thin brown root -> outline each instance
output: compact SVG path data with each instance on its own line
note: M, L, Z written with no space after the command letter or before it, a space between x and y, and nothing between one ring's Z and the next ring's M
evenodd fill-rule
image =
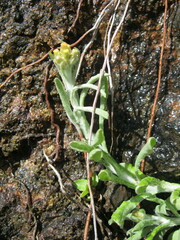
M82 239L87 240L88 240L88 231L90 223L91 217L91 205L90 205L88 213L86 220L86 222L84 232L84 238Z
M51 124L55 127L56 131L56 147L54 152L53 155L55 154L55 156L54 161L56 161L59 157L60 147L59 143L60 145L60 127L59 125L55 123L55 112L53 108L51 106L49 99L49 93L47 89L47 81L49 77L49 71L51 67L52 63L50 63L46 68L45 76L44 81L44 85L45 97L46 103L50 113L51 119Z
M48 53L46 53L43 57L36 61L30 64L20 68L13 72L0 86L0 90L15 74L29 67L39 63L46 58L49 54L50 53L55 49L51 49Z
M69 27L68 33L74 28L79 17L79 14L82 3L83 0L80 0L78 6L76 14L76 17L73 23L70 28Z
M165 0L165 9L164 13L163 28L164 29L163 32L162 45L161 50L159 63L158 78L157 86L155 96L154 101L151 112L151 116L147 133L147 141L150 138L152 130L152 126L154 121L156 110L158 99L159 93L161 82L162 69L163 55L165 46L166 30L167 32L166 23L167 12L168 4L168 0ZM143 172L145 168L145 159L143 159L141 163L141 171Z

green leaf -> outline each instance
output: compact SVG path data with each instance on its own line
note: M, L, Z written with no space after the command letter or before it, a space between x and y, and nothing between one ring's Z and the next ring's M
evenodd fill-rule
M135 232L137 233L133 233L132 236L131 236L126 240L140 240L150 232L154 227L155 226L149 226L144 228L143 228L138 231ZM129 232L131 229L126 233L129 235Z
M135 180L137 175L138 176L138 180L141 180L142 179L146 177L146 176L143 172L142 173L139 169L138 172L135 172L135 168L132 164L128 163L123 163L125 162L119 164L120 166L125 168L134 178ZM140 181L136 181L138 182Z
M173 205L170 201L170 196L169 198L165 200L167 208L168 209L175 215L173 216L175 216L180 219L180 215L177 210L177 209L174 204Z
M83 193L80 194L80 198L82 198L86 196L88 193L89 195L88 180L86 179L77 179L79 180L75 180L74 183L77 189ZM99 179L96 173L93 173L92 180L91 178L92 182L92 186L95 187L96 187L99 181Z
M158 196L148 193L144 192L146 193L142 194L146 196L146 200L151 201L158 204L163 205L165 202L166 201L162 199L157 197Z
M163 236L171 227L176 226L180 224L180 222L177 218L162 216L151 215L147 214L143 211L141 215L141 210L136 209L131 213L127 215L127 219L129 219L133 221L138 222L134 227L129 230L128 230L127 234L129 234L132 236L127 240L139 240L146 236L146 240L164 240ZM140 216L138 213L140 211Z
M88 89L86 90L92 89L97 91L98 88L97 85L92 84L88 83L84 83L86 84L79 85L74 87L73 89L73 93L72 97L76 91L80 89L84 89L82 90L86 89ZM102 96L106 97L106 94L104 90L102 89L101 88L100 92L102 95Z
M119 178L119 183L121 180L121 184L123 184L129 187L134 189L137 185L139 181L136 177L134 168L131 164L127 163L122 163L118 164L111 156L111 155L103 151L103 157L100 161L106 168L108 170ZM140 172L140 171L138 172L139 176L139 178L143 178L144 177L143 173ZM141 173L140 175L139 172Z
M84 106L85 96L86 98L89 89L85 88L84 88L81 93L80 96L80 106ZM87 84L93 84L98 81L100 74L97 75L92 77L91 77L89 81L88 80ZM97 90L97 87L95 84L96 88Z
M122 184L128 187L133 189L135 188L135 184L129 181L125 180L125 176L122 176L122 178L117 176L118 175L113 174L112 171L105 169L103 171L102 169L98 175L100 180L103 181L111 181L117 183Z
M99 108L96 108L95 111L96 114L106 119L108 119L109 115L108 112L103 110ZM92 114L93 108L94 107L80 107L82 106L78 107L79 106L75 107L74 106L74 111L78 111L91 112Z
M156 139L154 137L150 137L152 138L149 138L147 142L141 150L138 155L135 162L135 171L138 172L142 159L143 159L147 156L153 153L153 147L154 147L156 143Z
M160 216L164 215L168 215L167 212L167 208L166 203L164 200L164 204L157 205L155 209L156 216L157 215L161 215Z
M93 140L91 144L94 148L95 147L101 144L105 139L104 134L102 129L99 129L96 133Z
M89 160L94 160L92 161L99 162L100 161L103 155L102 152L102 150L98 149L93 149L89 154Z
M122 229L124 225L124 222L127 218L127 216L133 209L137 207L137 205L145 198L142 196L136 196L134 197L133 197L129 200L128 201L124 201L120 206L120 207L117 208L112 215L110 221L109 219L109 224L112 224L114 222L118 224Z
M87 179L79 179L74 181L76 188L80 191L85 191L87 189L88 183Z
M167 229L170 228L168 224L162 224L154 228L152 232L150 232L148 236L147 235L146 240L153 240L156 235L161 231L167 228ZM160 240L164 238L158 238Z
M94 172L92 178L92 186L95 187L97 186L99 182L99 178L97 174Z
M137 208L133 210L132 213L129 214L128 217L129 218L135 222L143 221L144 218L145 220L146 213L144 209Z
M92 146L88 145L86 142L80 141L73 141L70 143L70 147L75 150L77 151L84 152L88 152L88 153L93 149Z
M125 185L123 181L118 177L110 171L106 169L104 169L100 171L98 175L100 180L103 181L111 181L116 183L123 184Z
M179 188L175 190L174 190L171 195L170 198L170 202L175 206L178 211L180 210L180 188Z
M80 198L82 198L86 196L88 193L89 195L88 183L87 179L79 179L74 181L75 185L76 186L78 190L82 192L80 195Z
M80 195L80 198L82 198L89 194L89 190L87 186L87 190L83 191Z
M58 92L63 106L70 121L75 125L76 125L76 120L74 116L73 112L70 105L69 97L66 92L62 83L60 79L56 78L54 79L56 80L54 80L56 88Z
M135 239L141 239L146 236L149 232L153 230L155 226L153 226L154 224L154 220L150 219L146 219L144 220L143 220L139 222L132 228L127 232L127 236L128 235L132 236L127 240L132 239L130 240ZM150 227L152 228L149 228Z
M179 240L180 238L180 229L179 229L175 231L169 235L168 240Z
M119 180L119 178L113 174L111 173L113 172L106 170L108 169L104 169L100 171L98 175L100 180L102 181L106 181L118 182ZM115 178L115 180L113 180L112 174ZM116 180L117 178L117 181Z
M146 193L155 194L163 192L171 192L180 187L180 185L175 183L171 183L152 177L147 177L143 179L138 184L136 188L136 193L139 194L144 194Z

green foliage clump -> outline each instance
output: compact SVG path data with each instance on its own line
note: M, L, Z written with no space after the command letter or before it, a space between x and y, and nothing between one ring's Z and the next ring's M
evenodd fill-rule
M106 146L106 141L104 135L104 120L108 118L107 106L108 88L108 75L104 73L100 93L100 107L95 109L95 113L99 116L99 128L97 132L93 134L92 144L88 144L90 126L85 114L85 112L93 112L92 106L85 106L85 99L89 89L98 90L95 84L99 79L99 74L93 77L85 84L76 86L76 73L79 61L80 53L76 48L72 50L68 44L62 42L60 50L55 50L51 56L57 68L62 79L55 78L55 84L61 100L69 120L73 123L77 130L82 132L85 140L81 141L74 141L70 143L71 148L77 151L88 153L89 159L102 164L105 168L99 172L98 176L93 174L92 185L96 186L99 180L104 181L110 181L124 185L134 190L136 195L131 198L127 201L123 201L121 205L116 209L109 220L109 224L116 223L123 229L125 220L132 220L136 225L127 231L128 240L139 240L143 238L147 240L157 239L161 240L166 232L171 229L180 225L180 184L167 182L153 177L147 176L139 170L142 159L151 154L156 143L155 138L151 137L147 142L138 155L134 166L129 163L117 163L109 153ZM80 197L88 196L89 192L87 179L79 179L74 182L78 189L82 192ZM147 214L144 208L138 208L139 204L145 200L156 205L153 214ZM180 239L180 230L176 230L168 236L168 240L176 240ZM166 199L159 198L159 193L169 193L169 197Z
M93 112L93 106L85 106L85 99L90 89L97 90L96 82L97 82L99 78L99 74L93 77L85 84L80 85L76 86L76 76L80 53L76 47L72 51L68 44L63 42L59 51L57 48L50 56L53 60L63 81L55 77L55 84L61 100L63 106L70 121L76 128L80 132L82 132L87 141L89 136L90 127L89 123L86 118L85 112ZM99 127L103 128L104 119L108 119L108 113L106 110L106 103L108 95L108 78L106 73L103 77L103 79L100 94L100 108L96 108L95 112L99 117Z

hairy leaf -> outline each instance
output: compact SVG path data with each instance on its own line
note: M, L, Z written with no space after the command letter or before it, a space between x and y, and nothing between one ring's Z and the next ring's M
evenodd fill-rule
M180 229L175 231L169 235L168 240L179 240L180 238Z
M135 162L135 171L138 172L142 159L143 159L147 156L153 153L153 147L154 147L156 143L156 139L152 137L150 138L149 138L147 142L141 150L138 155Z
M96 108L95 111L96 114L106 119L108 119L109 115L108 112L103 110L99 108ZM92 114L93 108L94 107L74 107L74 111L78 111L91 112Z
M163 192L171 192L180 187L180 185L175 183L171 183L152 177L145 177L147 178L143 178L138 184L136 188L136 193L139 194L144 194L146 193L155 194Z
M62 83L60 79L56 78L55 77L54 83L55 81L56 88L58 92L63 106L70 121L75 125L76 125L76 120L74 116L73 111L72 111L69 99L69 97L66 92Z
M87 189L87 185L88 183L87 179L78 179L74 181L75 185L79 191L85 191Z
M127 218L127 216L133 209L137 207L137 205L145 198L142 196L136 196L134 197L133 197L129 200L128 201L124 201L120 206L120 207L117 208L112 215L110 221L109 219L109 224L112 224L114 222L118 224L122 229L124 225L124 222Z
M180 188L179 188L175 190L174 190L171 195L170 198L170 202L175 206L178 211L180 210Z
M93 140L91 144L94 148L95 147L101 144L105 139L104 134L102 129L99 129L96 133Z
M150 232L146 238L146 240L153 240L156 235L161 231L165 229L169 230L168 229L170 228L169 224L160 224L160 225L154 228L153 231ZM159 240L163 240L163 235L160 235L158 238ZM161 236L161 239L160 237Z
M77 151L84 152L88 152L88 153L92 150L92 146L88 145L86 142L80 141L73 141L70 143L70 147L75 150Z
M99 162L101 159L103 155L101 150L99 149L93 149L89 154L89 160L94 160L95 162Z

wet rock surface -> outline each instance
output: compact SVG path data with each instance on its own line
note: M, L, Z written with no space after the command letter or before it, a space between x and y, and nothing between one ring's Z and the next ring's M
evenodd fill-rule
M151 112L151 108L154 99L157 81L157 77L159 62L160 49L162 37L162 30L163 24L161 20L163 15L164 9L161 4L155 3L155 9L152 3L148 4L143 3L139 5L135 0L131 3L134 7L130 10L130 17L126 22L124 26L124 30L121 37L123 45L119 50L118 54L113 57L119 61L119 65L114 72L115 96L114 104L115 108L114 112L115 126L114 152L115 156L121 160L134 162L136 156L146 138L147 130ZM152 132L152 136L157 137L157 144L155 150L155 154L147 161L146 170L149 174L158 173L159 178L161 174L164 179L173 178L176 182L179 178L179 148L178 146L180 129L179 128L179 92L180 88L179 83L179 48L177 44L177 34L178 28L175 22L178 21L179 6L172 3L168 16L167 31L171 28L171 38L169 34L166 39L166 44L164 53L161 86L160 90L156 116Z
M88 209L85 202L79 199L78 194L72 183L76 179L86 177L84 160L81 154L75 153L69 149L68 143L77 137L73 127L68 123L52 80L58 75L54 67L50 71L47 87L51 98L51 103L55 110L55 120L61 128L61 148L60 159L54 164L62 176L64 185L68 192L67 196L63 195L60 191L57 179L53 172L48 166L43 154L43 148L51 155L56 146L55 140L56 131L51 124L50 115L45 99L44 85L45 69L50 60L46 58L45 60L16 74L0 91L1 104L0 111L0 239L35 239L36 235L41 239L83 239L83 233ZM138 1L134 0L131 3L127 17L121 33L117 36L112 51L111 63L114 86L114 136L112 154L119 161L133 162L143 143L145 143L151 106L153 102L157 81L157 76L162 35L164 6L162 1ZM78 1L15 0L10 1L1 1L0 6L1 15L0 20L0 61L1 65L0 76L1 83L15 70L37 60L45 54L53 47L57 47L60 38L72 44L86 31L91 28L103 6L100 1L88 1L82 4L79 18L74 29L67 33L76 15ZM167 24L167 35L163 66L161 88L152 135L157 138L158 143L154 153L147 161L146 170L148 174L157 176L162 179L173 181L179 181L179 138L180 128L179 115L180 111L179 92L179 46L178 37L179 7L176 1L169 1ZM101 239L115 239L116 234L121 234L121 230L108 226L107 221L115 207L122 201L128 198L130 194L123 186L119 186L109 183L98 189L100 196L96 197L99 217L103 219L105 231ZM99 32L95 41L85 58L78 81L85 82L90 76L99 72L103 61L103 49L102 49L105 26L101 24ZM91 37L87 36L77 47L82 50ZM107 128L109 135L111 130Z

